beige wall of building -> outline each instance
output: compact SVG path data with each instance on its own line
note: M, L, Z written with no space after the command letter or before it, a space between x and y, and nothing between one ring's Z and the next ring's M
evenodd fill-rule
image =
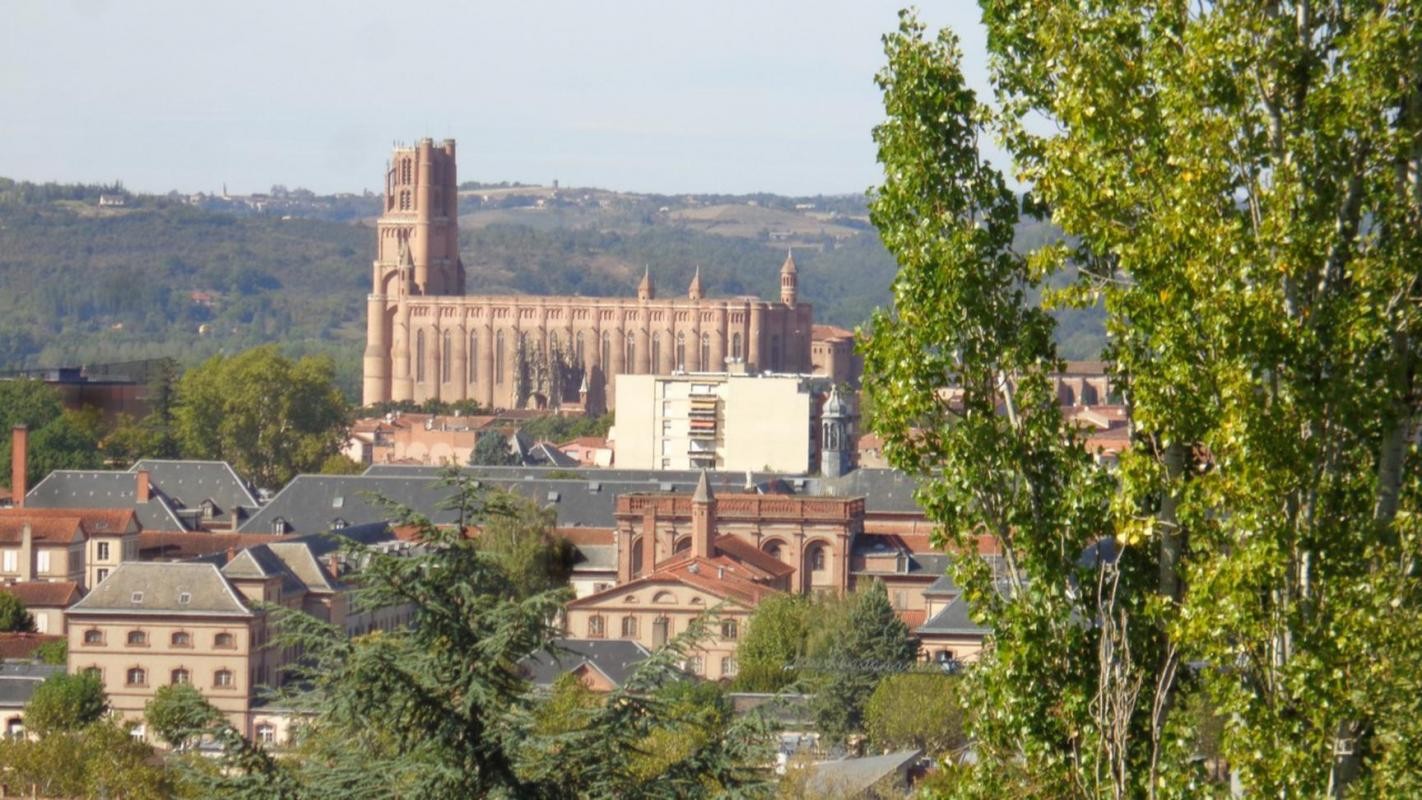
M724 373L697 373L682 375L619 375L615 386L620 410L614 432L617 467L632 469L671 469L766 470L790 473L807 473L817 468L818 440L814 433L815 394L822 381L804 375L743 375Z

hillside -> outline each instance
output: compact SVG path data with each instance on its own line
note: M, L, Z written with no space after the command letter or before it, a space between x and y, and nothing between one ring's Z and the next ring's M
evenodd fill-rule
M364 329L364 306L378 201L369 195L319 197L300 190L242 197L131 195L119 187L35 185L0 180L0 369L123 360L168 355L189 363L214 353L278 340L294 353L326 352L335 357L342 386L353 395L358 384ZM853 328L887 300L895 266L865 218L862 197L813 198L640 195L590 189L464 184L461 193L461 248L471 292L628 295L647 266L662 294L682 292L699 264L709 294L774 294L785 249L793 246L801 272L801 290L821 321ZM1098 314L1080 313L1063 318L1062 340L1068 357L1092 357L1101 344ZM1045 226L1023 226L1023 244L1053 235ZM122 198L122 206L99 206L100 195Z

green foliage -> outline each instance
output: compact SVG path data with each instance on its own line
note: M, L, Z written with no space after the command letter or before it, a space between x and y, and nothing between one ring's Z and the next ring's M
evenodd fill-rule
M507 436L497 431L485 431L479 435L470 457L470 465L481 466L510 466L518 463L518 458L509 447Z
M917 748L932 756L948 753L963 747L966 743L963 727L964 710L958 689L958 678L937 672L910 672L885 677L876 687L865 705L864 714L865 730L874 745L887 750Z
M777 692L794 684L799 678L799 665L805 656L812 621L818 621L815 600L805 596L785 594L767 598L757 605L748 622L746 631L737 646L736 655L737 673L732 685L736 691L753 692Z
M854 596L843 624L829 629L825 645L817 651L811 648L811 662L820 674L815 682L815 695L811 705L818 731L830 741L842 742L851 734L863 730L865 705L881 680L912 665L916 659L917 643L894 611L882 582L876 580Z
M0 741L0 770L5 771L5 782L9 789L28 795L31 786L39 797L106 797L139 800L164 800L175 797L194 797L180 781L156 761L152 747L134 739L118 720L104 720L80 729L53 733L35 741L24 738Z
M493 559L508 577L519 598L527 598L547 591L566 588L571 574L575 551L571 543L556 534L557 512L552 508L542 509L534 501L512 492L493 490L486 501L487 515L478 537L479 550L484 555Z
M166 685L158 688L144 710L144 718L150 730L171 747L182 751L223 720L221 715L195 687L188 683Z
M25 709L25 722L27 729L43 738L51 735L75 732L99 720L109 708L100 677L86 671L75 674L58 673L49 677L37 687Z
M758 769L767 757L768 731L758 719L735 720L712 733L662 742L665 758L651 771L639 745L668 727L685 733L706 707L696 693L663 695L656 690L683 677L676 666L706 629L698 625L638 667L623 688L597 703L565 680L549 701L534 694L514 666L523 656L548 647L559 632L553 625L566 589L524 595L501 565L462 531L472 525L489 525L490 502L468 477L452 469L441 480L453 489L454 526L440 527L405 509L390 508L400 523L413 526L427 552L402 556L351 546L352 555L364 564L356 600L360 607L412 604L416 621L408 628L348 638L343 630L296 611L278 611L278 646L302 647L306 656L295 677L309 691L301 698L316 714L294 762L230 760L209 785L216 796L319 797L694 797L726 792L749 796L762 784ZM239 753L240 740L231 740L227 752Z
M534 418L522 423L521 430L524 434L537 441L549 441L555 443L561 443L579 437L605 437L614 423L614 418L612 412L599 417L550 415Z
M217 356L186 372L180 381L173 423L184 457L226 460L261 487L281 487L299 472L316 472L341 446L347 425L347 407L333 383L332 365L328 358L306 357L293 361L280 354L274 346L261 346L231 357Z
M358 462L343 453L337 453L329 456L322 462L318 471L325 475L359 475L366 469L365 465Z
M42 643L35 651L34 656L40 663L51 665L66 665L68 652L67 639L59 638Z
M37 379L0 380L0 473L8 477L11 469L11 442L13 425L23 424L29 427L29 447L27 467L27 480L32 487L51 471L57 469L86 469L100 466L99 450L97 444L100 432L98 415L91 411L67 411L62 408L58 391Z
M1191 797L1225 793L1194 761L1200 691L1222 726L1218 748L1250 796L1412 796L1418 785L1416 680L1422 649L1401 635L1422 613L1417 573L1415 426L1422 206L1422 118L1415 55L1422 46L1416 3L1100 4L983 0L998 113L980 105L962 81L953 35L929 39L911 15L885 40L888 65L879 77L888 119L874 131L886 177L870 215L900 266L892 312L876 318L866 357L867 381L891 463L924 477L920 503L964 552L985 531L1003 544L1001 570L964 558L954 572L979 618L993 624L993 645L965 681L976 760L953 789L957 796ZM1106 354L1132 410L1133 444L1113 473L1089 461L1061 417L1042 374L1058 361L1047 307L1088 305L1103 301L1110 344ZM1048 213L1068 238L1023 256L1012 246L1019 211ZM1023 209L977 150L992 127L1032 192ZM950 380L962 393L950 406L938 392Z
M34 620L17 596L8 591L0 590L0 632L33 632L35 628Z

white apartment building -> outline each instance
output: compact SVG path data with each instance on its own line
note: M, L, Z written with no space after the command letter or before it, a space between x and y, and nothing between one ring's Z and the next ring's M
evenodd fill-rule
M613 433L616 467L623 469L694 469L771 471L798 474L813 472L819 469L819 410L832 384L826 376L775 374L685 373L672 375L626 374L616 376L617 421Z

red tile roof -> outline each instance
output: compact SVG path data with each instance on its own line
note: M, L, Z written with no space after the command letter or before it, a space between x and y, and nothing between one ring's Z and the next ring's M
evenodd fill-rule
M191 532L143 531L137 535L141 560L180 560L223 552L230 548L241 550L251 546L282 540L282 536L278 534L260 534L225 532Z
M22 632L6 632L0 634L0 660L29 660L33 658L36 650L41 646L49 642L63 640L65 636Z
M21 543L25 526L30 526L32 541L36 544L69 544L84 540L84 533L80 518L76 516L38 518L12 517L0 516L0 543L14 545Z
M574 527L560 527L556 529L557 535L577 545L611 545L615 543L616 529L606 528Z
M778 577L795 573L794 567L781 561L775 557L732 535L721 535L714 541L715 549L736 560L742 561L772 576Z
M853 338L854 332L844 328L836 326L824 324L812 324L811 335L812 341L818 341L841 338Z
M38 508L0 508L0 529L4 529L7 522L16 521L14 530L18 532L26 521L30 522L35 530L35 537L39 537L37 521L53 519L77 519L82 527L84 535L114 535L131 530L136 532L139 528L134 509Z
M75 581L27 581L0 586L0 590L14 594L26 608L62 608L67 607L81 598L83 593Z

